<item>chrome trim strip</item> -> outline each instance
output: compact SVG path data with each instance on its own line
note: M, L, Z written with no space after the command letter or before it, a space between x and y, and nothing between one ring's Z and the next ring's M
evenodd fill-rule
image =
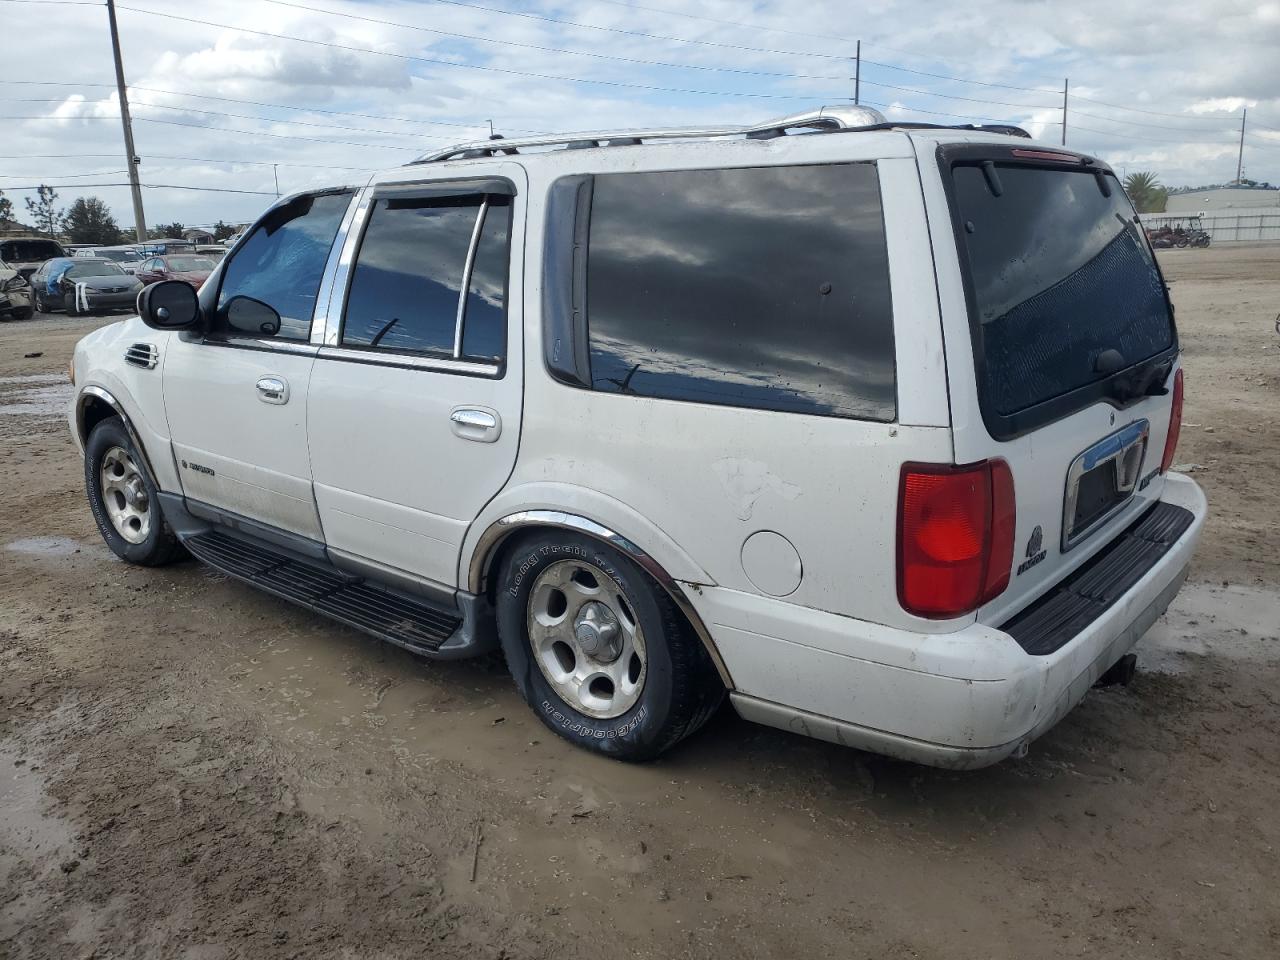
M487 195L480 203L469 244L459 295L456 315L453 354L454 359L461 359L462 353L463 329L466 305L478 246L486 213L489 207Z
M326 346L337 346L339 342L345 302L353 263L374 201L374 187L368 187L360 192L352 217L342 241L332 283L329 301L326 305L323 328L319 332L313 324L311 342Z
M547 527L570 529L601 541L625 553L655 579L689 621L714 664L721 680L731 692L734 688L730 674L702 620L678 583L655 561L634 543L609 528L582 516L554 510L530 510L509 515L494 522L482 534L472 555L468 572L467 589L476 595L483 592L489 564L497 546L515 531L531 527Z
M1092 445L1073 459L1066 474L1061 542L1061 550L1065 553L1131 501L1136 491L1149 442L1149 420L1139 419L1125 426ZM1085 473L1112 461L1118 461L1116 483L1118 493L1126 495L1080 530L1073 529L1080 479ZM1136 459L1129 455L1137 450Z
M310 342L317 346L322 345L328 324L329 314L332 307L332 295L338 267L345 244L345 237L356 214L362 195L362 191L356 191L352 196L347 210L344 214L328 256L319 287L310 330Z
M499 379L503 370L502 365L446 358L329 346L325 345L318 350L317 356L322 359L364 363L383 366L418 369Z
M247 338L205 338L200 341L201 346L208 346L266 352L287 353L314 356L319 348L309 342L299 341L275 340L268 338Z
M86 446L88 437L85 427L85 413L88 398L92 397L102 401L112 408L122 421L130 439L138 451L153 484L159 489L159 485L147 451L123 407L115 397L105 389L92 385L87 385L81 389L76 399L76 425L82 449Z

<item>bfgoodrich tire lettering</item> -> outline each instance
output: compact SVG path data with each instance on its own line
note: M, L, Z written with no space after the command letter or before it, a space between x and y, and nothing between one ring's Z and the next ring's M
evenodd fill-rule
M186 553L162 515L156 487L143 465L145 461L132 442L122 420L112 416L95 426L86 442L84 466L87 496L94 519L107 546L121 559L143 566L160 566L185 557ZM131 480L137 503L145 503L145 512L149 514L149 521L140 542L130 542L117 530L104 497L112 491L104 491L103 480L104 464L129 462L138 468L136 478L122 475L127 472L121 467L122 480Z
M654 758L699 728L723 698L723 688L704 648L672 601L635 563L612 548L580 534L541 532L524 536L506 550L497 575L495 600L500 638L517 690L546 725L566 740L603 755L632 762ZM601 600L606 594L615 613L639 637L642 662L635 660L629 676L642 678L642 688L617 701L627 708L618 714L605 702L590 696L573 704L567 686L554 683L555 668L538 664L537 638L531 639L530 614L546 616L543 601L531 603L537 589L546 590L548 577L576 567L608 582L598 584ZM593 602L588 592L577 596L570 590L563 617L570 644L574 623L610 626L610 615L586 610ZM594 643L596 626L589 626L581 636ZM621 640L616 648L629 658L631 649ZM582 647L573 644L581 657Z

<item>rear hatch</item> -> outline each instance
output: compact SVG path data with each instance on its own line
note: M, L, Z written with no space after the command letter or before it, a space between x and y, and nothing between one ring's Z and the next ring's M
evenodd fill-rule
M936 155L952 235L935 239L941 257L959 255L950 304L943 269L939 266L957 464L999 457L1008 462L1014 479L1016 520L1009 588L979 611L979 621L1000 624L1115 539L1158 499L1163 485L1161 464L1171 420L1178 351L1177 336L1163 278L1133 207L1109 167L1091 158L1017 141L941 144Z

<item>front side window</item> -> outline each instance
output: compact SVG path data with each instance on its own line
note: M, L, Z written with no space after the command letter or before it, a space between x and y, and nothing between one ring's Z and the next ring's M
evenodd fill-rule
M592 389L693 402L885 421L896 417L894 346L888 267L877 167L871 163L599 175L593 180L586 278L586 300Z
M271 337L283 340L308 341L321 278L332 246L351 199L351 192L301 196L268 212L253 228L251 234L227 263L219 292L213 334L225 336ZM278 325L262 322L263 312L245 300L235 303L238 297L265 303L281 317Z
M466 196L447 198L382 198L375 200L352 274L341 339L342 346L499 362L505 354L505 313L510 205L508 196Z

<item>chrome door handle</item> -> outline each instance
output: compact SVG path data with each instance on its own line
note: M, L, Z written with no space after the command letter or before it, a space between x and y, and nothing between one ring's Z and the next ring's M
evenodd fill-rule
M284 404L288 402L289 396L289 390L287 382L282 377L274 376L264 376L257 379L256 387L259 398L262 402L273 404Z
M459 407L453 409L450 415L451 427L455 435L463 439L489 443L496 441L501 433L501 420L496 411L487 408Z

